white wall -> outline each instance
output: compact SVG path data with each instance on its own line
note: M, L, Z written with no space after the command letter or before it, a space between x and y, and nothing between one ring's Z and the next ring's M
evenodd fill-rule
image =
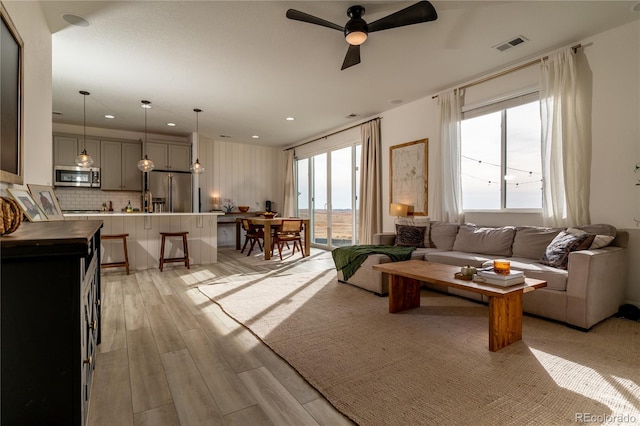
M200 135L199 150L200 163L204 166L205 172L199 176L202 200L202 211L208 211L212 209L212 197L219 197L221 201L227 198L233 200L235 206L244 205L249 206L251 211L264 211L265 201L270 200L273 205L272 210L281 211L284 197L284 154L282 148L273 148L256 145L242 144L225 141L215 141ZM235 227L228 225L219 226L218 235L218 246L231 245L235 240Z
M640 27L640 21L636 21L581 41L583 47L580 56L580 74L585 78L591 105L589 113L593 148L590 209L592 223L608 223L630 232L629 265L626 299L640 306L640 261L640 231L633 220L634 216L640 219L640 189L634 185L639 176L634 174L634 165L640 161ZM439 159L439 123L437 101L430 96L382 113L383 206L389 206L389 147L402 143L424 138L429 138L429 182L434 183L433 166ZM518 225L541 225L540 216L533 214L496 214L474 213L467 215L466 221L489 225L511 224ZM384 208L383 230L393 231L393 219ZM431 206L433 192L430 187L429 205Z
M24 43L24 92L23 96L24 108L24 145L23 149L24 161L24 183L43 184L51 184L52 174L52 146L51 142L52 124L51 120L52 112L52 84L51 79L52 69L51 35L39 2L11 2L2 2ZM6 188L7 184L2 184L2 189Z

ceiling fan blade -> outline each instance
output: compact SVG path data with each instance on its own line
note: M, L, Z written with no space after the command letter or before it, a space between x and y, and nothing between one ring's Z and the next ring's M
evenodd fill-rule
M420 2L380 19L369 24L368 29L370 33L373 32L409 25L436 20L437 18L437 13L432 4L428 1L420 1Z
M354 65L361 63L360 56L360 45L349 45L349 47L342 66L341 70L343 70Z
M344 31L344 27L338 25L333 23L306 13L293 9L289 9L286 13L286 17L290 19L310 23L317 25L322 26L341 31Z

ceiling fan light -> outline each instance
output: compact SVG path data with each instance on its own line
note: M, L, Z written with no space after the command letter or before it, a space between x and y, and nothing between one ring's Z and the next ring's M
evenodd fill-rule
M366 32L360 31L355 31L348 33L346 36L346 41L351 45L360 45L364 43L367 39L368 36Z
M148 158L146 154L145 156L142 160L138 161L137 166L140 171L144 172L148 172L152 171L155 167L155 165L153 161L149 159Z

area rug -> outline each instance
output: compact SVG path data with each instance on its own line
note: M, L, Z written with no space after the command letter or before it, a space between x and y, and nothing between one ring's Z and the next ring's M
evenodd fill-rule
M640 323L612 317L585 333L551 321L525 316L522 340L494 353L488 351L488 307L464 299L423 290L420 308L396 314L387 313L388 299L336 281L335 270L319 272L288 273L275 271L263 276L211 282L198 288L232 317L248 328L291 365L341 412L360 425L417 425L448 424L463 425L524 424L547 425L584 423L605 424L637 424L640 420Z

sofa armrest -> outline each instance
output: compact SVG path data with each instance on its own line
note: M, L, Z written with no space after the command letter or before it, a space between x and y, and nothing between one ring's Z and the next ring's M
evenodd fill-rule
M375 233L373 236L372 244L377 245L394 245L395 243L395 239L396 235L395 232L384 232L380 233Z
M567 301L566 322L582 328L587 329L604 319L616 313L624 300L627 254L624 248L610 246L601 249L577 251L570 253L568 264Z

